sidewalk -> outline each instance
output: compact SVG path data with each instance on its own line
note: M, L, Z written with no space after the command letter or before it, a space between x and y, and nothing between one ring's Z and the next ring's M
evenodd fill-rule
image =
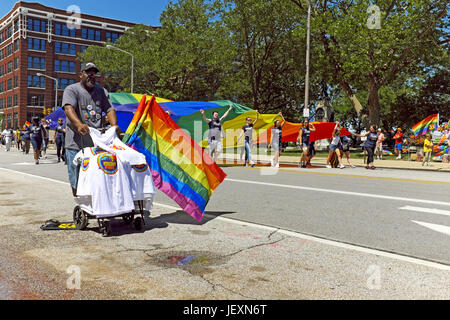
M376 160L375 158L374 164L376 168L393 169L418 170L429 171L435 171L450 172L450 163L432 162L430 166L422 166L422 162L402 160ZM287 167L298 166L300 157L296 156L284 156L282 155L279 160L281 167ZM240 154L228 153L229 154L224 153L218 158L228 163L234 163L243 164L240 160ZM256 154L252 153L253 160L259 165L270 165L270 160L274 157L263 154ZM314 157L311 162L312 165L321 166L325 167L327 158ZM351 159L352 164L358 167L365 167L364 159ZM343 164L347 167L348 165L347 160L344 157ZM408 156L405 154L403 160Z

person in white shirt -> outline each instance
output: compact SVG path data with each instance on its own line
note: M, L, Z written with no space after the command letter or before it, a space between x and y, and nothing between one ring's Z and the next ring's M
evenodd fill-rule
M383 143L385 139L385 136L381 128L379 128L378 131L378 133L376 145L376 152L377 158L378 160L382 160L383 154Z
M2 133L3 138L5 139L5 143L6 151L10 151L12 140L12 136L13 134L11 129L5 129Z

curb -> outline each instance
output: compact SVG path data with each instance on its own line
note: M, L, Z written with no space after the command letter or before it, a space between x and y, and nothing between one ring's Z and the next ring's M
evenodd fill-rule
M378 169L404 170L422 171L435 172L446 172L450 173L450 166L447 168L411 168L403 167L381 166L375 166L377 170ZM280 165L287 165L291 167L293 166L298 167L298 162L280 161ZM234 159L233 159L221 158L223 159L218 159L224 162L225 164L232 163L236 163ZM259 160L255 162L257 163L255 164L270 164L270 160ZM310 164L317 166L324 166L325 168L325 163L313 162ZM357 164L352 164L356 167L363 168L365 168L365 165Z

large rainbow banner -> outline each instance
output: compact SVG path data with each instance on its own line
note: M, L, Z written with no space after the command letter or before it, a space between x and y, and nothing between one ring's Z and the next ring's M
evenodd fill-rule
M437 128L439 124L439 114L434 114L429 116L413 126L412 129L416 137L419 135L423 135L427 133L428 131L432 131L430 127L433 126L435 127L433 128Z
M171 198L187 213L197 220L201 221L207 204L213 192L220 184L225 179L226 175L203 149L183 130L179 127L169 115L157 102L153 95L149 100L144 94L123 139L124 143L144 154L151 171L155 186Z

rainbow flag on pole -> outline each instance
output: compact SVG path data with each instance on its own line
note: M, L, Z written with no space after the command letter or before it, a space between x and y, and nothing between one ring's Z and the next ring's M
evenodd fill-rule
M414 133L415 136L422 135L426 134L430 130L430 126L433 125L435 129L436 128L438 127L439 121L439 114L434 114L429 116L413 126L412 129Z
M147 102L144 94L122 141L131 147L144 154L151 171L155 186L171 198L187 213L197 220L201 221L207 204L213 192L225 178L226 174L222 171L212 159L184 130L179 127L161 107L153 96Z

